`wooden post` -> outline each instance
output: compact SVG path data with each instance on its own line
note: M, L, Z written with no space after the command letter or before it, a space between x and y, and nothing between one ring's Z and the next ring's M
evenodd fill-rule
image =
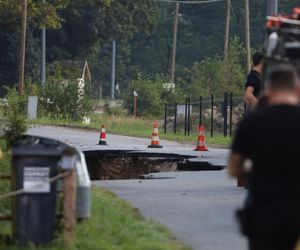
M186 114L188 114L187 119L188 117L187 122L187 134L189 137L190 131L190 121L191 109L190 100L190 96L188 99L188 111L187 109L188 113Z
M245 0L245 8L244 6L245 12L245 32L246 38L245 36L246 44L247 62L247 71L248 73L251 69L251 53L250 36L250 29L249 6L249 0Z
M231 7L231 0L227 0L227 9L226 14L225 31L224 48L224 56L225 60L227 59L228 51L229 38L230 24Z
M184 129L184 134L186 137L187 133L187 110L188 100L186 97L185 102L185 114Z
M23 0L22 3L22 10L21 29L20 45L19 56L19 78L18 93L19 95L23 94L24 88L24 79L25 59L25 53L26 41L26 37L27 17L27 0Z
M171 67L170 74L171 72L171 83L175 83L175 74L176 56L177 38L178 23L179 11L179 3L176 3L176 7L174 21L173 37L172 50Z
M63 213L64 223L64 245L65 247L69 247L74 243L76 230L76 177L76 173L75 169L71 170L70 169L70 173L64 178L63 190L64 196L64 209Z

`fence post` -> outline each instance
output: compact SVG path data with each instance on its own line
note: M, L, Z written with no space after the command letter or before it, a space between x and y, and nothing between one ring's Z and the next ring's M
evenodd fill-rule
M75 169L71 170L70 169L70 173L64 178L63 188L64 198L64 209L63 213L64 221L64 245L65 247L69 247L74 244L75 237L76 219L75 215L76 213L76 173Z
M166 125L167 121L167 117L168 105L169 104L165 103L165 108L164 123L164 134L166 134L167 127L167 123Z
M223 107L224 105L223 109L224 107L223 113L224 117L223 132L224 137L227 137L227 113L228 105L227 98L228 96L226 92L224 94Z
M185 115L184 130L184 134L186 137L187 133L187 103L188 101L186 97L185 100Z
M231 91L230 96L230 115L229 120L230 118L229 123L229 135L232 136L232 126L233 110L233 94Z
M199 103L199 128L202 124L202 96L200 96Z
M177 130L176 132L177 128L177 104L175 101L174 106L174 134L176 134Z
M212 93L211 98L211 125L210 123L211 126L210 131L211 129L210 133L211 131L211 137L213 137L213 116L214 118L213 113L214 100L214 96Z
M190 133L190 117L191 113L190 115L191 111L190 98L188 98L188 113L187 128L187 133L188 137Z

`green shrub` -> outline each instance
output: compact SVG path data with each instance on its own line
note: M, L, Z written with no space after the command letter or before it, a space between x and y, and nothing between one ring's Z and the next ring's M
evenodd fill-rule
M130 112L128 113L133 113L133 101L134 99L133 94L134 90L138 94L137 101L137 115L142 116L157 116L162 114L164 110L164 105L168 100L172 100L174 95L172 92L167 90L162 87L164 83L169 82L163 78L165 77L158 76L154 79L149 78L140 74L139 74L136 79L132 81L129 85L127 92L124 94L122 99L124 103L125 108Z
M79 121L91 111L91 100L89 99L90 93L90 81L86 80L85 79L83 91L79 90L79 77L81 77L82 72L83 62L79 61L57 61L49 65L48 70L48 78L44 87L39 92L39 105L40 103L39 115L51 117L51 118L75 121Z
M76 121L80 120L90 111L91 107L91 103L89 99L88 100L89 87L87 83L84 88L85 94L81 97L78 96L78 80L65 80L61 78L50 77L47 82L47 83L40 93L40 99L41 111L42 115L50 116L54 118L61 119L67 119Z
M7 141L10 146L12 142L17 139L24 134L27 130L26 110L27 104L27 99L26 95L18 95L15 89L11 89L8 91L7 100L7 106L4 113L3 124L4 122L4 137Z
M186 74L189 75L190 79L180 81L181 88L183 89L184 94L191 97L208 96L212 94L216 96L222 96L225 92L239 94L243 93L244 88L245 76L245 69L243 64L241 60L245 58L245 50L238 38L234 37L230 42L227 59L217 56L207 57L200 62L195 62L191 68L187 70Z

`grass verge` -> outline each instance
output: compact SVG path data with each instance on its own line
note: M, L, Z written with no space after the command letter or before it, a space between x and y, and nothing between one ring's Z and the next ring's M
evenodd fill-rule
M144 219L139 212L132 208L129 204L112 193L104 189L92 187L92 217L78 224L76 229L77 237L74 246L69 248L71 250L187 250L192 249L177 241L172 235L168 229L152 221ZM38 247L30 246L22 248L22 250L40 249L55 250L60 250L64 249L63 244L63 240L60 235L50 246L44 247ZM13 250L21 249L15 245L5 245L0 240L0 249Z
M8 150L7 147L6 142L4 139L0 139L0 149L2 153L1 152L0 161L0 174L3 174L8 175L12 172L10 170L11 168L11 163L10 165L11 159L11 154ZM11 198L6 198L8 199L0 200L0 214L3 215L10 215L11 213L10 208L11 210ZM5 192L9 192L11 188L11 182L7 180L0 180L0 193ZM10 231L10 223L6 221L0 221L0 234L8 234ZM0 249L2 249L1 246Z
M84 123L65 120L56 120L46 117L40 118L32 121L33 124L52 125L62 125L78 127L83 128L100 129L101 125L104 124L106 128L106 132L116 134L131 136L151 138L153 127L153 123L154 119L144 118L135 118L124 116L93 115L91 118L91 122L89 126L82 124ZM162 139L173 140L181 142L192 143L196 144L198 136L198 133L191 132L189 136L184 136L184 132L179 130L175 135L173 132L169 131L164 135L161 128L160 130L160 138ZM210 145L229 146L232 138L230 136L226 137L219 133L214 134L212 138L206 132L206 143Z

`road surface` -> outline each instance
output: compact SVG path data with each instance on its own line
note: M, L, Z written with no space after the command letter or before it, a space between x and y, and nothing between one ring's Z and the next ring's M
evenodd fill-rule
M160 140L160 144L164 147L162 149L148 148L151 140L146 138L139 138L119 135L107 134L107 146L98 145L99 139L99 132L80 129L72 129L63 127L43 126L37 126L29 129L28 134L39 136L47 137L61 141L78 148L83 151L88 150L113 150L117 149L130 150L140 150L148 152L173 153L194 156L202 158L205 161L210 161L216 165L223 166L227 165L228 150L224 149L211 149L206 152L193 151L196 145L185 144L184 144L166 140ZM195 137L195 144L197 139Z
M189 245L195 250L231 250L235 249L242 250L247 250L246 240L238 233L238 228L234 216L234 211L242 204L245 194L245 189L236 187L236 181L227 176L226 170L221 171L181 172L157 173L152 175L159 177L169 177L165 179L136 180L95 181L94 184L111 190L121 197L125 199L135 207L147 218L153 219L170 228L177 238ZM84 150L91 149L99 149L98 141L99 133L75 129L60 128L47 126L45 127L34 127L29 130L28 134L47 137L59 140ZM109 148L116 148L146 149L150 139L145 139L114 135L108 135ZM174 142L161 140L161 144L171 151L193 151L192 145L184 145ZM213 149L201 155L224 161L227 160L228 151L223 149Z
M234 211L241 205L246 191L242 188L237 188L234 181L227 177L226 171L179 172L154 174L154 176L163 177L168 177L168 179L134 180L96 181L96 185L109 189L126 200L139 210L147 218L154 219L164 225L171 229L176 236L195 250L246 250L247 246L244 238L240 236L237 225L234 218Z

